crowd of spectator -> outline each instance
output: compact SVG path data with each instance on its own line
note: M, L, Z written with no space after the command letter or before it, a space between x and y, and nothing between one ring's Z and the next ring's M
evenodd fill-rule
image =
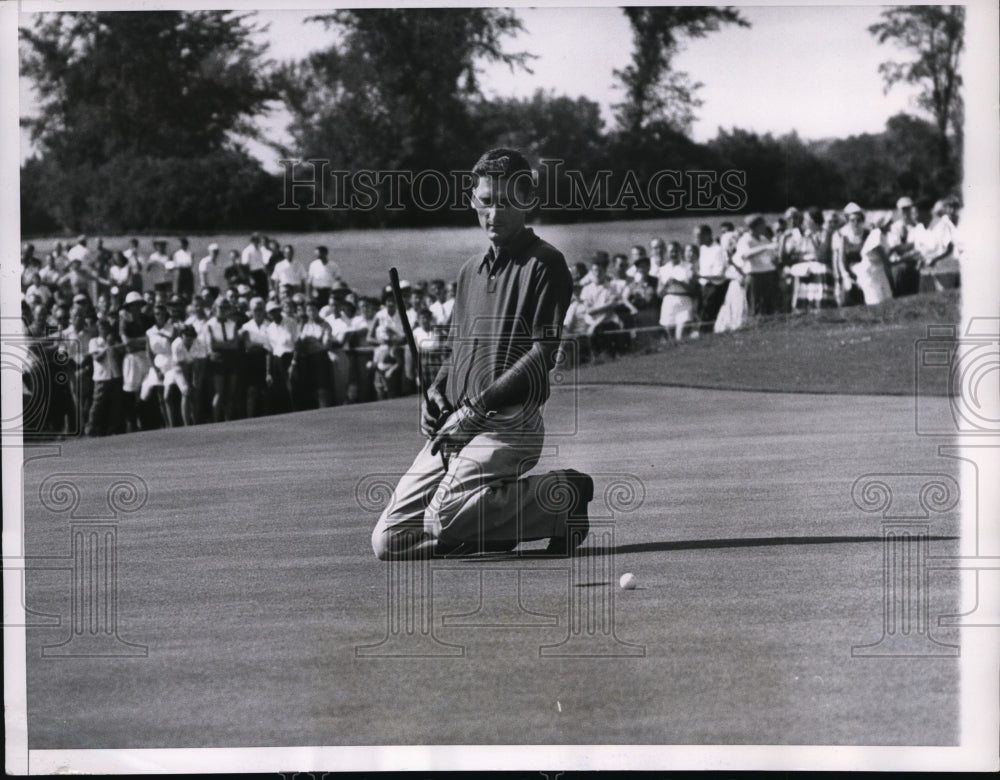
M317 246L308 265L296 258L294 248L254 234L244 249L231 249L223 262L218 244L209 244L207 255L196 262L184 237L170 253L167 240L155 239L147 256L136 238L121 252L80 236L67 247L58 242L42 260L30 243L22 251L22 316L34 370L26 371L25 393L44 393L44 416L31 424L46 433L82 432L93 436L202 423L389 398L412 393L431 379L446 356L455 283L439 279L402 285L407 311L398 313L390 287L371 297L352 290L325 246ZM876 302L943 286L934 269L944 260L957 258L955 200L938 201L928 213L903 196L894 212L871 219L853 202L839 212L791 208L772 225L761 215L748 215L740 227L723 221L716 236L709 224L699 225L688 244L658 238L615 255L598 250L588 262L568 260L574 288L564 325L565 338L576 343L580 362L627 352L641 333L674 340L738 329L760 316ZM406 348L401 316L407 316L422 354L417 366Z

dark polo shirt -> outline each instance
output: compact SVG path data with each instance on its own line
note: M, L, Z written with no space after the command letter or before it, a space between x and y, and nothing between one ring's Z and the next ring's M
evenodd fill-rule
M495 256L492 246L484 256L470 258L459 271L450 335L451 355L445 394L452 403L458 405L471 398L477 400L491 383L530 350L536 341L558 342L572 291L571 277L563 255L526 227L511 244ZM523 400L528 407L545 403L549 394L548 370L543 375L531 377L529 396Z

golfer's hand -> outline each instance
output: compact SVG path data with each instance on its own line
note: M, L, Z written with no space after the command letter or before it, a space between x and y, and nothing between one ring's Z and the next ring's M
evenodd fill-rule
M437 454L440 450L449 455L462 449L482 428L478 421L478 417L474 411L468 407L462 406L446 418L431 440L431 454Z
M440 391L435 387L431 387L428 391L428 402L423 405L421 416L421 432L425 437L430 438L435 434L452 411L450 404Z

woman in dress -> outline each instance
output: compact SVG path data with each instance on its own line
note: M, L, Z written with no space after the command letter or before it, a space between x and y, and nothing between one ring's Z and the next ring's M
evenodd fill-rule
M853 268L857 284L861 291L866 305L874 305L890 299L893 295L888 276L888 232L890 225L889 219L885 219L869 232L861 249L861 260Z
M171 354L171 346L175 335L168 321L168 312L166 306L158 305L153 308L154 324L145 331L147 359L151 367L141 387L140 398L145 402L153 396L163 424L174 428L179 423L169 411L165 402L164 383L166 374L172 369Z
M837 303L835 282L832 264L831 245L832 227L829 222L824 223L823 213L819 208L813 207L806 211L803 223L802 235L798 245L797 261L788 270L793 279L792 308L797 311L836 307Z
M834 271L838 287L838 303L842 306L856 305L863 302L863 294L856 283L854 268L862 259L861 251L869 232L865 225L865 213L858 204L851 202L842 210L847 223L834 232L831 241L831 247Z

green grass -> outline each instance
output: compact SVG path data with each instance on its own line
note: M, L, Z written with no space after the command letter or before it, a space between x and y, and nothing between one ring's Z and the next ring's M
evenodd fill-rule
M618 384L626 382L714 388L784 392L913 395L915 384L915 349L917 340L927 337L927 326L959 322L959 291L951 290L942 293L913 296L874 306L862 306L775 317L741 331L703 336L699 339L654 344L652 354L635 354L597 365L583 366L579 372L579 382Z

